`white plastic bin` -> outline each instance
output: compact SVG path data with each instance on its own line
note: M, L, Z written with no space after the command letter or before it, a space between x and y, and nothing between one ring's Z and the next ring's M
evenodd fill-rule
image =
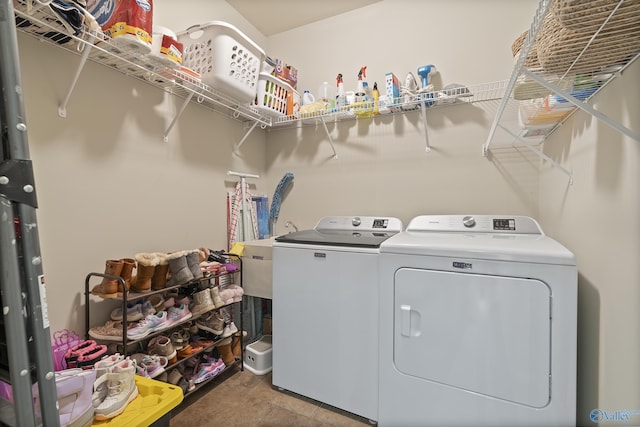
M243 103L252 103L256 95L258 79L262 63L266 59L266 54L260 47L232 25L221 21L213 21L202 25L195 25L177 34L178 41L183 44L183 65L199 73L203 82L223 94Z

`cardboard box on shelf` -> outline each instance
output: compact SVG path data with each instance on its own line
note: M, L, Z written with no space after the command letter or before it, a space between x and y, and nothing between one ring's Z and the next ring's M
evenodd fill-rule
M385 75L385 83L387 102L391 104L391 105L399 103L400 99L400 84L398 79L391 71Z
M274 60L276 64L274 74L276 77L288 83L293 89L297 89L298 74L298 70L292 66L288 65L283 61L279 59Z

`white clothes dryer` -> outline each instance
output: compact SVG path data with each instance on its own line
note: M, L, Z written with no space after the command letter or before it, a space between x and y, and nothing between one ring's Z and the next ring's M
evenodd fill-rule
M273 356L272 385L313 399L372 420L378 420L378 256L381 243L402 230L402 223L398 218L332 216L321 219L313 229L277 236L273 245Z
M383 242L380 249L380 296L379 423L380 427L433 426L575 426L576 400L577 272L574 255L559 243L545 235L534 219L520 216L452 216L420 216L413 219L406 230Z

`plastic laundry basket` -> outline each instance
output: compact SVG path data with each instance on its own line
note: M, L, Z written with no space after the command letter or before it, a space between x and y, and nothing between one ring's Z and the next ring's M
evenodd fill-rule
M267 73L260 73L258 82L257 95L255 102L255 106L261 113L275 118L293 114L293 106L287 104L293 102L293 95L295 91L289 84Z
M232 25L224 22L215 21L200 25L195 25L177 34L178 41L183 44L183 65L199 73L203 82L218 91L242 103L251 103L255 98L261 65L266 56L265 52L256 44Z

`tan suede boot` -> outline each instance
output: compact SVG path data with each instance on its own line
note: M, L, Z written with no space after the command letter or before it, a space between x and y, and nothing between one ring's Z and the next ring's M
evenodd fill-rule
M118 280L110 279L105 277L100 284L96 285L91 291L92 294L105 298L117 298ZM121 273L123 266L122 260L107 260L104 275L119 276Z
M130 290L131 281L133 272L136 266L136 261L131 258L124 258L119 261L123 262L122 272L121 270L120 276L124 279L127 292ZM121 296L123 292L122 285L119 281L118 283L118 296Z
M244 338L247 334L246 330L241 332L239 331L233 335L232 340L231 349L232 347L232 352L236 360L240 360L242 355L241 337L241 333Z
M151 291L151 280L154 274L155 268L158 263L158 258L152 253L140 253L135 255L135 258L137 262L137 274L131 283L131 289L134 291L143 293Z
M158 260L158 264L155 268L153 276L151 280L151 286L152 290L157 290L164 289L166 285L168 271L169 269L169 265L167 257L167 254L161 253L154 253Z
M235 357L232 350L231 346L232 342L232 337L228 337L219 342L216 346L221 357L225 365L229 366L235 362Z

